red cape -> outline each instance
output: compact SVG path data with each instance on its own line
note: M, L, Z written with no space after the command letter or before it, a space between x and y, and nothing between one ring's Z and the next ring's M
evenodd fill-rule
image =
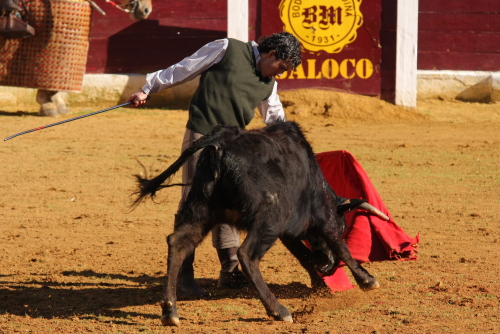
M354 156L346 150L317 153L317 160L322 169L326 179L339 196L354 199L364 199L390 217L390 221L385 221L365 211L357 210L346 215L346 221L347 225L344 237L353 257L360 263L366 262L390 260L416 260L420 238L419 233L414 239L407 235L401 227L397 225L364 169ZM342 289L339 285L344 285L345 281L343 269L329 278L325 276L325 281L334 290L343 290L350 287L346 286Z

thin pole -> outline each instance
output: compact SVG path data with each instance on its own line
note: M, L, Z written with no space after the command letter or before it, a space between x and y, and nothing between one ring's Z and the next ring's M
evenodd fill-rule
M126 106L127 105L132 104L132 102L128 102L123 104L116 106L103 110L91 113L77 117L59 122L47 125L29 130L13 135L4 139L4 141L6 141L21 135L40 130L51 127L69 122L87 117L101 113L115 109Z

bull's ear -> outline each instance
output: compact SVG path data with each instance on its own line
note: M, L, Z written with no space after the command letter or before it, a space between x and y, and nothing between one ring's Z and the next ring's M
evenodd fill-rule
M337 214L340 216L344 215L345 213L350 211L356 208L361 204L366 202L366 200L358 199L354 199L340 198L339 203L340 203L337 208Z

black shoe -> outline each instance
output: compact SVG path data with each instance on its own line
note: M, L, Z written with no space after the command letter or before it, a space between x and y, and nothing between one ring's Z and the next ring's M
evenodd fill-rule
M192 278L187 278L185 277L183 278L179 277L179 283L177 287L177 299L199 299L210 296L210 293L204 289Z
M249 285L249 283L244 273L238 269L237 268L232 272L225 272L221 271L218 280L218 286L220 287L234 289L240 289L245 287Z
M218 281L218 286L226 288L235 288L237 289L245 287L249 285L249 283L246 277L243 272L238 269L239 262L238 260L237 253L238 247L232 247L234 248L217 249L218 256L221 264L221 270L220 275Z

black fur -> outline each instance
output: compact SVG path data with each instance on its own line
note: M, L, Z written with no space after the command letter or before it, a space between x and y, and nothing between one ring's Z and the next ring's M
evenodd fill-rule
M349 200L337 196L325 179L311 147L297 123L291 122L278 122L265 128L251 131L241 131L234 127L216 126L213 131L196 142L188 149L165 171L150 181L137 176L140 185L135 204L164 187L164 183L198 150L204 149L198 162L190 193L176 216L174 233L168 237L169 252L167 284L163 298L163 324L178 324L175 288L177 284L177 274L184 259L191 254L207 234L216 224L227 223L247 232L247 237L237 252L243 270L259 294L268 314L276 319L291 321L291 316L288 310L278 302L265 283L259 269L259 261L279 238L310 274L313 287L325 287L324 283L316 269L331 275L340 261L344 262L351 270L361 288L370 289L378 287L376 280L353 259L342 237L345 227L344 213L358 206L363 200ZM304 246L302 240L309 240L313 250Z

